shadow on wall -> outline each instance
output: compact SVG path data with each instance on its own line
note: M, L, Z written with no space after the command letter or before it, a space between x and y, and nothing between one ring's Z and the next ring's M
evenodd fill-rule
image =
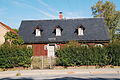
M69 77L62 77L64 78L60 78L50 79L44 79L47 80L120 80L120 78L81 78Z
M7 77L9 78L1 78L0 80L33 80L35 79L27 78L11 78Z

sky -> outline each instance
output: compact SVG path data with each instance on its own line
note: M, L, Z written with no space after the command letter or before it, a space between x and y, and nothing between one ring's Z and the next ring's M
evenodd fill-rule
M11 27L12 28L16 28L17 30L20 26L22 20L41 20L52 19L56 19L60 18L58 16L59 12L63 12L63 14L66 19L71 18L89 18L93 17L92 15L91 6L95 5L95 3L99 0L0 0L0 22L2 22ZM112 1L116 6L116 10L120 10L120 0L109 0L107 1Z

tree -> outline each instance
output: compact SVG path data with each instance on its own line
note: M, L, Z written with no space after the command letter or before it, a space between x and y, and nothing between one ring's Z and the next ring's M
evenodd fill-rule
M11 32L7 32L5 36L5 40L11 44L9 45L13 44L16 45L20 45L24 43L21 37L17 34ZM18 30L17 29L13 29L17 32L18 34Z
M116 8L114 3L106 0L105 3L103 0L99 0L96 4L91 7L92 9L92 15L95 17L103 17L105 20L107 26L108 26L111 37L113 38L116 27L119 27L120 25L119 26L120 16L120 11L116 11L115 8Z

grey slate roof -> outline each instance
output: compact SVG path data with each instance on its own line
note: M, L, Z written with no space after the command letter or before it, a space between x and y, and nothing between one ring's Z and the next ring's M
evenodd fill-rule
M82 41L86 42L103 41L109 41L110 39L108 33L108 31L104 22L104 19L102 18L80 18L76 19L63 19L47 20L26 20L22 21L19 29L19 35L22 36L23 39L25 43L41 43L58 42L66 42L72 40ZM75 33L75 29L79 26L77 25L81 25L85 28L84 33L84 35L83 36L79 36ZM58 25L63 29L62 34L62 36L55 36L55 34L53 32L56 26L58 26ZM40 26L40 29L44 30L42 32L42 36L38 37L35 36L35 34L33 34L34 30L36 26Z

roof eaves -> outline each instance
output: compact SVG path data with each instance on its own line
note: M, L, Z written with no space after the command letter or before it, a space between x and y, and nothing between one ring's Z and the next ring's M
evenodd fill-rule
M9 31L13 33L16 34L18 33L5 24L1 22L0 23L2 25L9 30L11 30Z

